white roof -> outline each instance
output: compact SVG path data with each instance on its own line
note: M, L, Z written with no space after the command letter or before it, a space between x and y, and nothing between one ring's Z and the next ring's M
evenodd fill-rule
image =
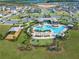
M18 31L24 28L22 27L13 27L8 31Z

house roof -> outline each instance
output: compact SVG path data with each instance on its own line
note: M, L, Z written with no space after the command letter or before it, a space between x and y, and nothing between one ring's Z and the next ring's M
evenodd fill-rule
M6 21L5 24L15 24L19 22L16 20L12 20L10 21Z
M33 19L31 18L25 18L24 17L23 22L27 22Z
M42 21L47 20L51 20L53 18L37 18L37 20L41 22Z

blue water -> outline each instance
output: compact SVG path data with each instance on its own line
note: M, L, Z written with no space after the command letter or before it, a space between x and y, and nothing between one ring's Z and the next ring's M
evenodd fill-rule
M49 25L45 25L42 27L36 26L35 25L34 30L39 31L40 31L51 30L49 31L56 33L54 34L59 34L60 33L64 30L65 26L63 26L63 25L58 27L54 27Z

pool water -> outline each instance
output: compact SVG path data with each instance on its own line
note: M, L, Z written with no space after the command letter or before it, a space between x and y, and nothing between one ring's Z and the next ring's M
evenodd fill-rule
M60 27L54 27L50 25L45 25L41 27L40 26L36 26L35 25L34 30L39 31L43 31L50 30L50 31L55 33L56 35L62 32L65 28L65 26L63 25L58 26Z

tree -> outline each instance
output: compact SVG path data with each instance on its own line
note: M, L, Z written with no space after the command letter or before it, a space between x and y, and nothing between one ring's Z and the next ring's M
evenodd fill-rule
M74 25L74 29L77 30L78 30L79 27L78 22L75 22Z

